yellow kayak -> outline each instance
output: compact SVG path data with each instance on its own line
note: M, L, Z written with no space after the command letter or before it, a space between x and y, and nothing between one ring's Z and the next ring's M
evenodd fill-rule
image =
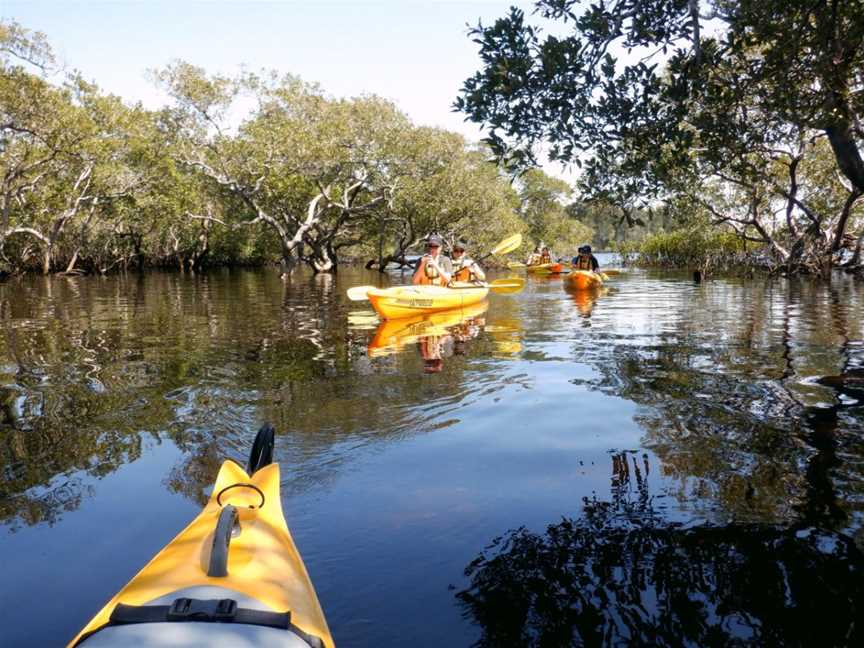
M376 288L367 291L368 298L376 312L384 319L392 319L408 317L456 308L462 308L482 301L487 296L489 289L485 284L471 284L465 283L447 287L423 285L398 286L384 289Z
M406 318L384 320L379 326L374 337L368 346L368 356L375 357L386 355L396 352L405 345L415 342L424 337L438 335L446 335L451 327L457 326L468 320L482 316L488 310L488 302L484 301L463 308L459 308Z
M569 287L582 290L598 288L603 286L604 275L585 270L573 270L565 279Z
M539 264L526 266L526 272L533 274L559 274L568 272L564 264L560 263L549 263L547 264Z
M68 645L89 648L132 646L140 648L162 646L209 646L247 648L266 646L285 648L332 648L334 644L311 581L287 527L281 506L279 465L272 462L274 428L265 425L257 435L247 471L229 459L221 465L210 499L202 512L103 607Z

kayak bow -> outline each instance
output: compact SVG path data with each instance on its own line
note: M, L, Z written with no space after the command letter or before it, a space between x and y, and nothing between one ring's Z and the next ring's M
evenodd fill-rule
M273 428L265 425L257 435L247 471L229 459L222 464L209 501L202 512L101 609L68 646L103 647L210 646L247 648L266 646L282 648L333 648L333 641L309 576L286 525L281 505L279 464L272 463Z

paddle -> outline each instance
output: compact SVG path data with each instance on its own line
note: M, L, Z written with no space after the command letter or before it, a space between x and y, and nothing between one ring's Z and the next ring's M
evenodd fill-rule
M503 240L487 254L480 258L474 261L481 261L491 256L496 255L505 254L513 251L520 247L522 242L522 234L515 234Z
M501 279L495 280L489 283L489 288L495 292L501 294L509 294L521 291L525 285L525 280L520 278L512 278L508 279Z

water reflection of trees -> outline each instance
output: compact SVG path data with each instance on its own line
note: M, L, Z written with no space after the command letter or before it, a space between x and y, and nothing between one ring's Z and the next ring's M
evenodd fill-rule
M587 339L590 353L580 352L594 361L603 378L595 386L644 406L636 416L646 431L642 442L662 459L662 470L676 485L681 502L691 507L712 507L712 513L739 521L804 519L813 524L860 526L864 502L864 474L859 456L864 447L862 436L862 399L853 398L854 371L864 364L861 320L853 315L864 310L864 295L846 283L829 288L800 283L754 282L743 287L715 284L662 314L663 332L645 342Z
M168 488L199 501L214 475L213 466L225 456L245 456L250 432L267 419L286 437L279 444L281 458L293 467L286 475L286 492L332 479L360 446L428 429L437 414L403 406L425 401L457 407L473 390L460 388L465 358L454 359L442 380L405 379L405 366L363 365L346 340L344 290L332 281L298 275L283 281L274 273L228 271L195 276L157 273L143 275L74 279L27 277L0 285L0 521L14 525L52 522L89 496L94 480L141 456L145 439L171 441L184 455L165 478ZM416 356L399 358L399 363L420 361Z
M618 645L705 646L722 645L843 646L860 645L864 632L858 623L864 612L864 556L849 538L820 528L743 524L689 527L665 521L665 516L653 508L645 477L649 468L646 458L620 452L613 457L612 500L583 500L583 514L579 519L564 518L540 534L521 527L498 538L465 569L470 585L456 595L465 615L482 628L476 646L614 646Z

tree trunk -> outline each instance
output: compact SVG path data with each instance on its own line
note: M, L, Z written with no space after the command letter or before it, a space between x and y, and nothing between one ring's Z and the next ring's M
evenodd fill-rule
M74 270L79 254L80 248L76 248L69 263L66 268L65 274L69 274Z
M51 269L52 253L52 246L48 245L43 250L42 270L42 274L46 275L50 274Z
M844 176L848 179L859 193L864 191L864 162L854 139L851 126L847 121L838 121L838 123L824 129L827 135L839 167Z

